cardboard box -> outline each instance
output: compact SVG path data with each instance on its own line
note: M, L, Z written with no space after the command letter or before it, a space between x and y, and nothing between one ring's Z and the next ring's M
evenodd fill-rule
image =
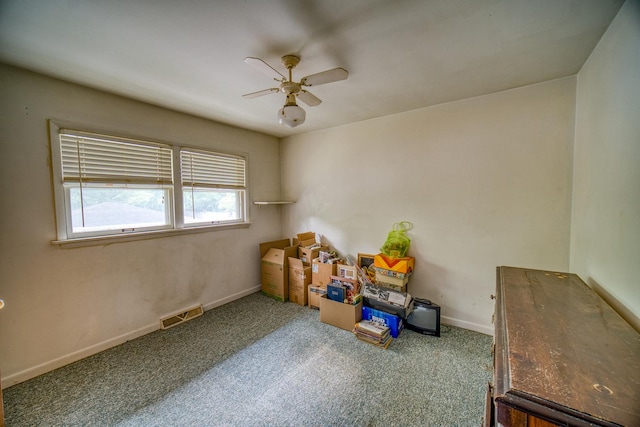
M407 286L409 279L409 274L400 273L405 277L401 278L390 276L381 272L390 270L383 270L385 269L376 268L376 279L381 287L382 286L389 287L402 292L406 292Z
M329 245L324 244L314 247L301 247L303 246L298 247L298 258L302 260L306 265L311 265L313 259L318 258L320 251L325 251L329 250Z
M317 243L316 236L315 232L307 232L303 233L297 234L297 237L299 246L304 247L308 247L313 245Z
M406 284L399 286L395 284L387 283L380 281L379 280L377 284L380 285L378 286L389 288L395 291L402 292L406 293L408 288Z
M308 287L308 303L309 307L316 309L320 309L320 298L324 295L326 295L327 291L326 286L320 285L310 284Z
M360 292L360 283L356 280L341 277L337 276L331 276L331 283L327 285L327 293L329 298L338 301L339 299L335 298L332 293L331 286L338 286L344 288L343 302L352 304L356 301L356 297Z
M307 306L307 287L311 282L311 266L305 266L300 259L290 257L288 258L289 266L289 301L296 303L303 306Z
M398 316L366 306L363 306L362 311L362 320L371 320L377 323L379 323L390 328L390 333L393 338L398 338L399 334L404 328L404 324L402 319Z
M336 274L336 264L325 264L320 262L319 258L317 258L312 260L312 283L318 285L326 285L331 282L331 276Z
M374 266L384 269L395 271L402 273L411 273L414 268L415 259L412 257L392 258L387 256L383 254L378 254L374 256Z
M382 276L386 276L398 279L403 279L407 278L408 279L411 275L411 273L402 273L397 271L389 270L382 268L373 266L376 276L377 277Z
M362 319L362 300L356 305L346 304L328 299L326 295L325 295L320 298L320 321L348 331L352 331L356 323Z
M280 240L261 243L259 247L261 256L261 281L262 293L275 299L281 301L288 301L289 277L289 271L288 258L297 256L297 247L291 245L289 238Z

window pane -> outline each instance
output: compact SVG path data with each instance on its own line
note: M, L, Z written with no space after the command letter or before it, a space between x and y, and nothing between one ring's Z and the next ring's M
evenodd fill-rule
M171 224L170 211L166 201L169 200L169 190L165 188L138 188L110 186L105 185L104 187L84 187L74 186L69 189L72 218L72 233L80 233L107 230L133 231L138 229L155 228Z
M185 224L205 223L235 221L241 220L243 216L241 206L243 191L235 190L220 190L199 188L183 187L184 213L184 220Z

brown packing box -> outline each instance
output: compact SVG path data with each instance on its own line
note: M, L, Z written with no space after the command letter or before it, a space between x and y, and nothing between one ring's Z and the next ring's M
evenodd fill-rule
M312 262L312 283L318 285L326 285L331 282L331 276L336 274L337 264L329 264L321 263L319 259L315 258Z
M414 271L415 258L411 257L405 257L397 258L389 257L381 253L374 256L374 266L376 267L401 273L410 273Z
M320 247L310 248L299 246L298 249L298 258L302 260L306 265L311 265L312 260L318 257L320 251L329 251L329 246L323 243Z
M337 327L345 330L352 331L354 327L355 323L359 322L362 318L362 300L356 305L347 304L330 300L325 295L320 298L320 321Z
M303 306L307 306L307 287L311 282L311 266L305 266L301 260L296 258L291 257L288 258L289 266L289 301L296 303Z
M380 269L377 269L375 278L380 286L388 287L402 292L406 292L409 279L409 276L407 275L403 278L399 278L383 274L380 273Z
M326 295L327 291L326 285L320 285L310 284L308 287L308 303L309 307L317 309L321 308L320 307L320 300L323 295Z
M400 292L407 292L407 285L398 286L394 284L387 283L379 281L377 285L384 287Z
M316 242L316 236L315 232L307 232L298 234L297 235L298 242L300 247L308 247L314 245Z
M288 301L289 279L289 271L288 258L297 256L297 247L291 246L290 239L282 239L275 241L267 242L259 244L261 257L261 285L262 293L275 299L281 301Z
M308 232L297 234L296 240L299 246L298 251L298 258L302 260L306 265L310 265L313 259L318 258L320 250L329 251L329 246L325 244L321 244L320 246L317 246L316 233L314 232Z

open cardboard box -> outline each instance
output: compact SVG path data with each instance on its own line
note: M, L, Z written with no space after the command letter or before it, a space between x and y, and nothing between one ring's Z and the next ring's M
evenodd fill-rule
M362 300L357 305L347 304L330 300L324 294L320 299L320 321L337 327L345 330L352 331L356 323L362 319Z
M288 301L289 297L289 266L288 258L297 256L297 246L291 246L291 239L282 239L277 241L265 242L259 245L261 257L261 287L262 293L275 299L281 301Z
M329 245L319 243L315 232L298 233L296 241L299 245L298 250L298 258L302 260L305 265L311 265L312 260L318 257L320 251L329 251Z
M300 247L307 247L312 246L317 243L316 238L316 233L314 232L307 232L303 233L297 234L298 243Z
M337 268L337 264L326 264L321 262L319 258L317 258L312 260L312 283L319 285L325 285L325 286L331 282L331 276L336 274Z

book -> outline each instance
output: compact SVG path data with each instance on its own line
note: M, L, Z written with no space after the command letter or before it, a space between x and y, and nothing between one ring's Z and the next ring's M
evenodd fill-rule
M383 341L377 341L368 339L364 337L356 335L358 339L367 343L386 349L388 348L390 344L393 339L390 335Z
M357 323L355 328L359 331L377 336L381 336L390 331L390 328L386 326L376 322L369 320L365 320Z
M359 340L387 349L393 338L390 333L390 328L379 323L369 320L364 320L355 324L353 332Z

